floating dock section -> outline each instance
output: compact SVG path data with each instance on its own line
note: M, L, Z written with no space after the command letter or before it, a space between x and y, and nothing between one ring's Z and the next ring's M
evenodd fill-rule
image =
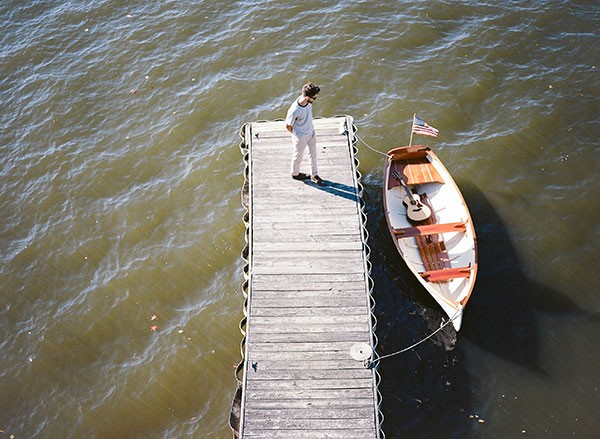
M290 167L292 152L291 140L283 121L249 123L243 127L241 148L246 166L243 199L247 211L244 220L247 224L243 291L245 296L244 315L240 328L244 336L241 346L243 358L236 371L238 386L230 420L234 438L381 438L378 384L377 370L367 367L375 349L374 322L372 311L370 268L366 228L352 117L343 116L314 120L318 143L319 173L326 186L318 186L309 180L298 181L291 178ZM308 173L308 150L301 171Z

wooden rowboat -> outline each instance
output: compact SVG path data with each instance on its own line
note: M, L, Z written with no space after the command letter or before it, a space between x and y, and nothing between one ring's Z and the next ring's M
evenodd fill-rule
M398 251L410 270L451 319L456 330L461 328L463 312L473 290L477 272L477 249L475 232L468 208L458 187L445 167L433 151L426 146L409 146L392 149L388 153L384 173L384 209L389 230Z

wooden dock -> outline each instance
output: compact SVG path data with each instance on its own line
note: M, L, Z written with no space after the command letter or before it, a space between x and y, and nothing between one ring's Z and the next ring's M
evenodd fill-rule
M354 142L354 129L351 116L315 119L318 142L319 174L327 184L321 187L311 182L293 180L290 175L291 141L283 121L250 123L244 126L242 149L246 163L245 201L247 209L247 246L245 250L245 317L240 326L245 336L242 346L243 360L238 368L238 407L232 427L236 438L381 438L377 372L355 358L366 352L369 359L374 346L370 270L360 186ZM308 151L306 151L302 171L308 173Z

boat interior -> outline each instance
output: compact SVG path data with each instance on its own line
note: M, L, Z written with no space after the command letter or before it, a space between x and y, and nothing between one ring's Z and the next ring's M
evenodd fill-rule
M466 233L466 222L437 223L437 216L426 192L419 194L421 202L430 208L432 213L430 217L417 223L412 223L412 227L393 229L394 236L398 239L414 237L425 271L420 274L427 282L447 282L453 279L470 277L471 267L452 267L452 261L449 255L443 233L457 232ZM423 185L427 185L428 189L433 189L444 184L444 180L427 157L427 150L415 150L417 151L404 152L396 157L392 155L389 168L388 183L388 190L402 184L398 179L393 177L396 172L400 174L407 185L415 191L421 190Z

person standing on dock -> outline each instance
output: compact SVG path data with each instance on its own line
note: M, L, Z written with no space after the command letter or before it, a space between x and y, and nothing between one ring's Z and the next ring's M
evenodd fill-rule
M297 98L288 109L287 115L285 120L286 128L292 135L293 153L291 167L292 178L299 180L309 179L320 186L325 184L318 174L317 159L317 147L316 134L313 123L312 106L320 92L320 87L310 82L302 86L302 95ZM311 174L310 178L307 174L300 172L300 167L306 146L308 146L309 152Z

